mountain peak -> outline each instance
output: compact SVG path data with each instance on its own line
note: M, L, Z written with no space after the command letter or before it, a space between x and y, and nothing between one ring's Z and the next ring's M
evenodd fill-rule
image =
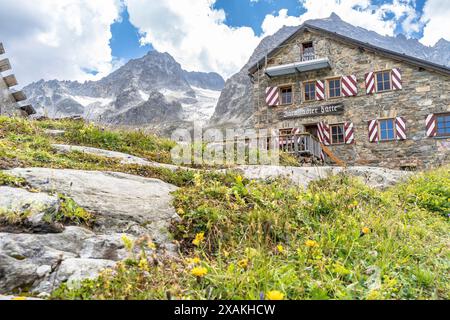
M450 41L445 40L444 38L440 38L433 47L435 48L438 47L448 46L450 45Z
M342 19L334 12L332 12L328 19L336 21L342 21Z

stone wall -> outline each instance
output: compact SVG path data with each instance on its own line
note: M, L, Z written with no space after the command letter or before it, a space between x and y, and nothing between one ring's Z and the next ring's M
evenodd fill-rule
M303 125L324 121L330 124L351 121L355 127L355 143L348 145L331 145L329 149L349 165L377 165L392 168L412 166L423 168L449 163L450 145L450 138L428 138L425 134L425 120L428 114L450 111L449 76L438 72L426 70L403 61L397 61L315 32L305 31L293 39L268 61L268 66L290 63L299 60L301 42L313 41L315 52L318 57L326 57L330 60L331 68L287 76L267 77L262 69L254 74L254 106L257 123L256 127L274 129L297 127L304 130ZM354 97L345 97L306 102L302 101L302 85L303 81L322 80L346 75L356 75L358 83L358 95ZM372 143L368 142L368 121L383 118L392 118L400 115L406 119L407 140ZM386 70L400 67L402 74L402 90L390 91L366 95L364 79L366 72ZM318 116L285 120L279 120L280 112L310 106L321 106L343 102L345 109L344 115ZM293 104L284 106L268 107L265 102L265 89L269 86L281 86L284 85L293 85Z

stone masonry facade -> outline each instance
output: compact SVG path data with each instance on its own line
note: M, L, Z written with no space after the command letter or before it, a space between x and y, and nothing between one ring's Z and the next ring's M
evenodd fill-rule
M411 168L423 169L449 163L450 145L450 137L426 137L426 122L427 115L450 112L450 91L449 74L417 66L404 59L394 59L320 32L305 30L281 46L278 52L267 61L267 67L281 65L298 61L302 43L312 42L316 57L328 57L331 68L280 76L268 77L265 73L265 68L261 68L252 75L254 83L253 92L257 129L269 129L298 128L303 132L306 125L313 125L323 121L330 125L350 121L354 126L354 142L350 144L331 144L328 148L348 165L367 165L394 168ZM368 122L375 119L385 119L403 117L406 121L406 140L400 140L369 142ZM402 76L402 89L366 94L365 73L393 69L400 68ZM356 96L332 98L328 95L328 79L344 76L356 75L358 92ZM286 111L309 107L332 105L343 103L345 113L284 119L280 115ZM273 106L266 105L266 87L281 87L292 86L293 97L292 104ZM321 101L304 101L304 82L323 80L326 87L325 99Z

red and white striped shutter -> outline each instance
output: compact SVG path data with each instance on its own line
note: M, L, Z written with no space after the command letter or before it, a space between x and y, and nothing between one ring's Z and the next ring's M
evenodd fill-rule
M323 122L324 144L325 145L329 146L331 141L330 134L330 128L327 123Z
M347 76L342 76L341 81L342 93L344 97L356 96L358 91L357 84L356 76L354 75L351 75Z
M378 121L376 120L371 120L368 125L369 137L369 142L378 142Z
M366 90L366 94L371 94L375 93L375 76L374 72L370 72L365 75L365 82Z
M320 156L320 158L324 163L326 158L324 151L321 149Z
M436 116L433 114L431 114L427 116L426 121L426 136L429 137L435 137L437 134L437 125Z
M316 100L320 101L325 99L325 86L323 81L319 80L317 80L315 86L315 90Z
M266 104L269 106L278 106L280 102L279 101L279 92L278 87L267 87L266 90Z
M392 84L393 90L401 90L402 88L402 79L401 70L398 68L394 68L391 70Z
M319 142L323 143L323 135L322 122L318 122L317 125L317 130L318 138Z
M404 118L402 117L396 117L395 121L396 129L396 135L397 140L406 140L407 136L406 135L406 122Z
M326 145L330 145L330 136L329 127L324 121L318 123L318 132L319 140L322 144Z
M347 144L352 144L354 141L354 126L352 122L345 122L344 127L344 142Z

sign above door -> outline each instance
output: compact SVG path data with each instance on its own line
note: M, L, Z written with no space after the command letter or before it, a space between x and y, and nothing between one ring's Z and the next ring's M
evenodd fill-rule
M329 115L334 115L343 114L345 110L344 106L341 102L337 104L333 104L320 106L308 107L299 108L294 110L290 110L282 112L279 117L281 119L300 118L307 117L311 117Z

